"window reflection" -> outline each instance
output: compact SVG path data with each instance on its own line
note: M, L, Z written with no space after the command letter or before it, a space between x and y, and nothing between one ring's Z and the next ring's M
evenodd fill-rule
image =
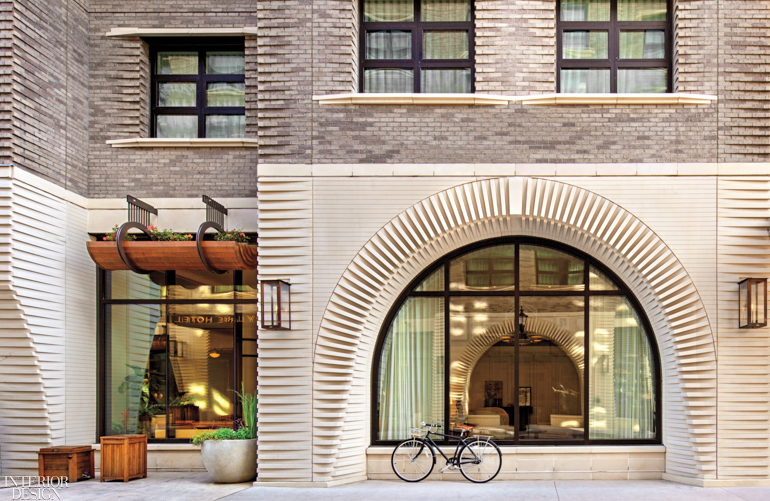
M256 272L252 270L215 274L199 271L162 272L142 275L126 272L105 272L105 298L117 300L158 300L159 304L105 304L104 309L105 349L105 434L142 433L153 439L189 439L201 431L233 426L240 413L234 398L236 391L255 392L257 369L257 337ZM242 304L210 302L236 299L250 301Z
M627 297L624 288L588 258L577 253L528 242L483 247L444 261L433 272L425 274L396 312L384 338L379 355L377 410L378 441L405 439L409 427L418 425L420 421L447 423L447 431L457 433L460 425L471 427L471 434L491 436L498 440L520 440L524 443L582 443L589 439L654 440L660 436L655 420L657 389L655 358L642 318ZM444 355L447 342L449 388L444 388ZM449 283L444 283L445 266L449 266Z

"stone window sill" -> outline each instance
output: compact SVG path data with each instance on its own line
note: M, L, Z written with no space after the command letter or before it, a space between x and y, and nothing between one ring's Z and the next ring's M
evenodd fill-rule
M121 27L119 28L113 28L105 34L109 37L132 36L157 37L180 36L234 36L257 35L257 27L229 28L149 28L127 27Z
M106 143L114 148L243 148L258 147L258 139L254 138L223 139L213 138L173 139L165 138L133 138L129 139L108 140Z
M506 105L510 102L520 102L525 105L680 105L684 104L697 105L706 105L717 100L717 96L685 93L651 94L543 94L520 96L490 95L480 94L380 94L349 93L321 96L313 96L313 100L322 105L459 105Z

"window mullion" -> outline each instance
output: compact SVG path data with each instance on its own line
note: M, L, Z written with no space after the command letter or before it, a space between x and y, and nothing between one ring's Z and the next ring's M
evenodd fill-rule
M198 138L205 138L205 119L204 110L206 103L206 82L203 77L205 74L205 51L199 51L198 62L197 100L196 104L198 108L197 112L198 116Z
M610 27L608 35L609 41L609 56L611 64L610 85L610 93L617 93L617 64L619 55L619 51L618 47L619 43L619 32L617 26L617 0L611 0L610 19Z

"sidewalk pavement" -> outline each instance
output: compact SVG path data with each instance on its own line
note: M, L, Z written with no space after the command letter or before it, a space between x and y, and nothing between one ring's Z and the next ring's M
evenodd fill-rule
M367 481L330 488L297 488L253 487L251 483L237 484L214 484L206 473L150 473L147 479L137 479L127 483L92 480L77 483L58 489L58 497L50 491L34 498L29 492L25 499L53 499L86 501L90 500L205 501L223 500L230 501L261 500L293 501L297 500L332 501L404 501L408 500L437 501L479 499L485 501L512 500L535 501L653 501L673 500L684 501L770 501L770 487L710 488L706 489L658 480L636 481L495 481L480 485L464 481L429 481L413 484L400 481ZM9 488L0 489L0 501L20 499L19 493Z

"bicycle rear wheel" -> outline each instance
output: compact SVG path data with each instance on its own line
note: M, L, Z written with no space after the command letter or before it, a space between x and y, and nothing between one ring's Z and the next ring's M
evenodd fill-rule
M462 475L469 481L477 483L484 483L489 481L496 477L500 470L502 462L502 457L501 452L497 445L490 440L475 439L462 447L460 454L460 467Z
M392 455L391 462L394 473L403 480L409 482L419 482L428 476L432 471L435 464L435 455L431 445L422 439L414 438L405 441L397 446Z

